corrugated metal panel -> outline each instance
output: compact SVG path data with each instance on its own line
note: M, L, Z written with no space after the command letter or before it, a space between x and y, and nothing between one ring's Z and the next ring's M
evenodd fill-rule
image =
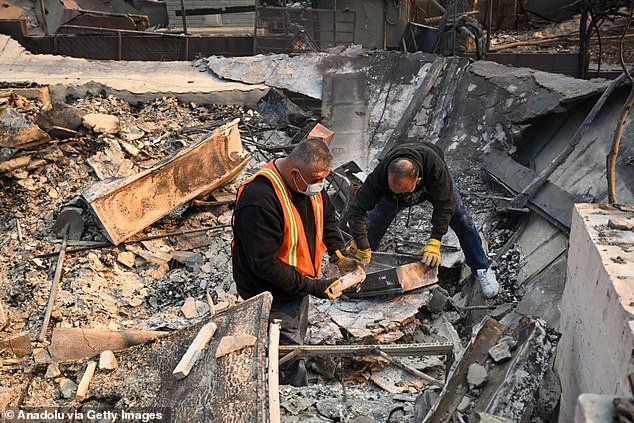
M187 28L193 28L235 27L246 27L253 28L254 24L255 15L252 11L251 13L242 13L218 15L192 16L187 16ZM185 0L184 3L186 9L209 7L240 6L255 5L254 0ZM170 27L178 28L182 28L182 18L176 15L175 11L181 9L181 5L180 0L166 0L170 23Z

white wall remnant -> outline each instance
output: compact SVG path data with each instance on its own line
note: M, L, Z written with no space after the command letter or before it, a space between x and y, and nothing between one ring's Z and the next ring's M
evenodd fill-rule
M634 212L626 212L596 204L576 204L573 214L568 255L568 265L565 288L561 304L561 316L560 329L562 336L558 349L556 365L562 384L561 408L559 422L564 423L574 421L576 398L583 393L607 394L615 396L630 397L632 393L626 376L634 371L634 361L632 355L634 349L634 231L613 228L612 220L623 219L634 222Z

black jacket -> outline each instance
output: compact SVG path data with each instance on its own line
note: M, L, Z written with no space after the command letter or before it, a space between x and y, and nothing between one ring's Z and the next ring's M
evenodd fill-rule
M242 298L246 299L266 291L272 292L275 301L286 301L313 293L315 283L300 275L296 270L277 259L277 253L282 243L284 227L284 214L273 187L267 177L259 176L244 187L234 210L234 248L232 258L234 280L239 294ZM344 244L338 226L333 205L326 192L322 191L324 207L324 229L323 240L331 256L338 249L343 250ZM304 194L291 192L292 200L301 217L307 238L312 257L315 251L315 229L313 212L310 198Z
M348 222L351 233L360 249L370 248L367 235L366 226L368 214L382 198L391 201L398 202L398 206L412 206L429 200L433 205L431 238L439 240L447 233L449 224L454 212L456 203L453 190L453 184L441 150L435 145L423 141L415 143L408 143L395 146L377 166L367 178L349 207ZM412 193L396 196L389 190L387 169L391 162L401 158L406 158L418 165L418 174L422 181Z

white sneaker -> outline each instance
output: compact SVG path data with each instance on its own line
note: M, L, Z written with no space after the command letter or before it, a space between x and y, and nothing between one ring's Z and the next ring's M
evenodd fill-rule
M490 299L494 297L498 294L499 290L499 286L493 269L489 268L490 269L477 269L475 276L479 283L481 287L483 295L486 299Z

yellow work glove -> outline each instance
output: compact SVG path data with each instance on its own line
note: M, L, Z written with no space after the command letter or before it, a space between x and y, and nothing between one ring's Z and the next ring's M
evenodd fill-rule
M355 256L365 265L369 264L371 260L371 249L369 248L365 250L361 250L357 249Z
M428 266L432 267L436 267L440 265L441 261L440 249L441 245L440 241L432 238L431 237L421 251L422 257L422 262Z
M357 269L360 264L358 261L351 257L349 252L342 253L340 250L336 250L334 255L331 257L330 261L336 265L339 271L340 275L344 275L348 273L352 272Z
M365 250L361 250L357 248L355 241L353 239L346 248L346 252L350 255L354 256L357 260L363 264L364 266L370 263L371 259L371 249L369 248Z

